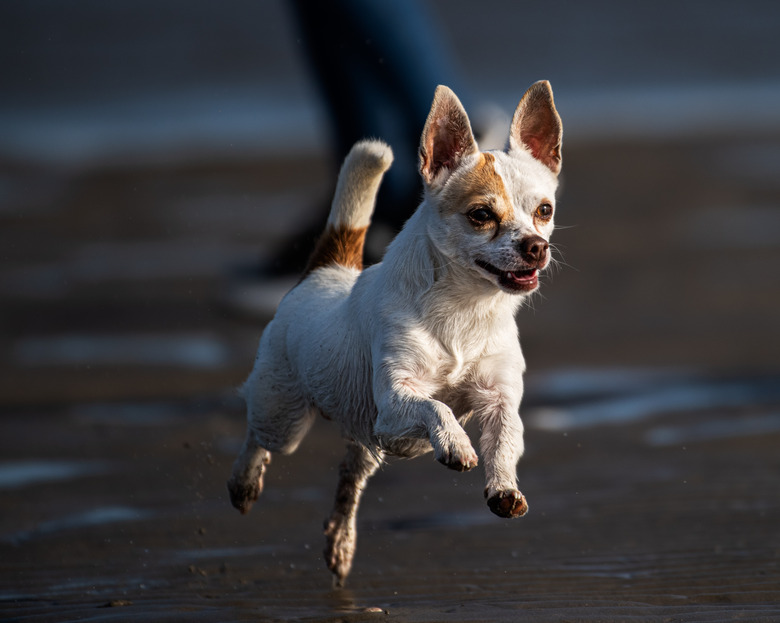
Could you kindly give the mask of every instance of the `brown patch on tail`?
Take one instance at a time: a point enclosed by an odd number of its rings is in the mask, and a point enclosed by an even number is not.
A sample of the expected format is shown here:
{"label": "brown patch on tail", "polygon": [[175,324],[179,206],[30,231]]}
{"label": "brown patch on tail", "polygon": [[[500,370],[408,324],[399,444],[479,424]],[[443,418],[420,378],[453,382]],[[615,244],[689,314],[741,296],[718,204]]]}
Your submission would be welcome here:
{"label": "brown patch on tail", "polygon": [[335,227],[328,225],[318,241],[305,269],[302,279],[318,268],[334,265],[339,265],[360,270],[363,268],[363,250],[367,227],[357,228]]}

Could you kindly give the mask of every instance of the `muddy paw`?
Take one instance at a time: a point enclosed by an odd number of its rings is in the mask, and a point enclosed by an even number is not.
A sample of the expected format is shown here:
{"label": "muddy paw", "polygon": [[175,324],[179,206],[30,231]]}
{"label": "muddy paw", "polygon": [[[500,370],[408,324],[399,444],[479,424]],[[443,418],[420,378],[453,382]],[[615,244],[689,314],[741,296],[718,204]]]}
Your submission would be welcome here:
{"label": "muddy paw", "polygon": [[334,586],[339,587],[343,586],[352,566],[356,547],[356,536],[354,522],[335,512],[324,524],[326,540],[326,547],[323,553],[327,567],[333,573]]}
{"label": "muddy paw", "polygon": [[528,510],[528,506],[524,496],[520,491],[514,490],[504,490],[496,493],[491,497],[487,501],[489,507],[492,512],[497,515],[504,518],[511,518],[520,517],[526,514]]}
{"label": "muddy paw", "polygon": [[253,504],[258,498],[261,492],[262,486],[262,482],[259,480],[252,484],[247,485],[235,479],[232,479],[227,482],[231,504],[243,514],[247,514],[250,511]]}
{"label": "muddy paw", "polygon": [[270,462],[270,454],[267,454],[260,463],[243,472],[235,473],[227,483],[231,504],[243,514],[247,514],[250,511],[253,504],[259,497],[263,489],[263,479],[266,467]]}

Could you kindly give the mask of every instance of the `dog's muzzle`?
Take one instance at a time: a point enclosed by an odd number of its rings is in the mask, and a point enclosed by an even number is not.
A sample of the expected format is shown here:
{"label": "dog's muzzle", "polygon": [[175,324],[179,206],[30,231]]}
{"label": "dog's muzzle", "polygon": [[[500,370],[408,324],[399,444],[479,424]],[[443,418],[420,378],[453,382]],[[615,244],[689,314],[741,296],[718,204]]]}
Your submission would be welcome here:
{"label": "dog's muzzle", "polygon": [[549,246],[546,240],[538,236],[530,236],[523,239],[516,244],[516,250],[525,265],[522,269],[504,270],[483,260],[476,260],[476,264],[485,271],[498,277],[499,284],[503,289],[517,293],[529,293],[538,287],[538,271],[544,268],[548,262]]}
{"label": "dog's muzzle", "polygon": [[543,268],[546,264],[549,251],[549,244],[545,239],[539,236],[530,236],[520,240],[517,244],[517,250],[524,262],[538,269]]}
{"label": "dog's muzzle", "polygon": [[530,292],[538,286],[538,271],[536,268],[520,270],[506,271],[481,260],[476,260],[475,264],[487,272],[497,276],[499,285],[506,290],[517,293]]}

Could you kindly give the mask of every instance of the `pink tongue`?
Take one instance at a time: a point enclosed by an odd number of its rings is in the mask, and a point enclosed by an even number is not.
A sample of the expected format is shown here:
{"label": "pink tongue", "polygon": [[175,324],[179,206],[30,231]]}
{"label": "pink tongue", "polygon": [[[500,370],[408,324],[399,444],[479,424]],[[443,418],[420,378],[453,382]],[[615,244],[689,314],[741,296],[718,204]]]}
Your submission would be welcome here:
{"label": "pink tongue", "polygon": [[536,269],[532,269],[534,270],[519,272],[521,273],[507,272],[506,274],[510,279],[516,282],[526,282],[531,281],[535,278],[536,274]]}

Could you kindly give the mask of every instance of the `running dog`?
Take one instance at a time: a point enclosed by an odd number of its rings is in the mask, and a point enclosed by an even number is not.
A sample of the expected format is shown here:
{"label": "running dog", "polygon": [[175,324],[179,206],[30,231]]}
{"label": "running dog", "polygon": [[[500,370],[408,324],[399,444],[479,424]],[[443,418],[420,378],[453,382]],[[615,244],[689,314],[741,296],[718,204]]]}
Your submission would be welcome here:
{"label": "running dog", "polygon": [[356,143],[342,166],[328,222],[298,285],[288,293],[262,335],[254,367],[242,390],[248,409],[248,432],[228,485],[232,504],[245,514],[263,489],[263,478],[272,453],[293,453],[319,414],[337,423],[349,445],[341,466],[334,508],[325,525],[325,560],[340,586],[351,570],[356,544],[356,516],[362,490],[385,456],[415,457],[432,450],[437,461],[460,472],[476,467],[479,458],[461,424],[475,414],[481,426],[480,449],[486,476],[485,498],[492,513],[508,518],[523,516],[529,508],[517,485],[516,465],[524,450],[523,427],[519,414],[525,368],[514,315],[525,298],[539,287],[539,273],[549,265],[558,173],[561,167],[562,126],[548,81],[540,81],[527,90],[513,116],[506,150],[479,151],[467,114],[453,91],[439,85],[421,137],[419,157],[425,199],[388,248],[382,262],[362,270],[363,246],[381,179],[393,160],[389,146],[375,139]]}

